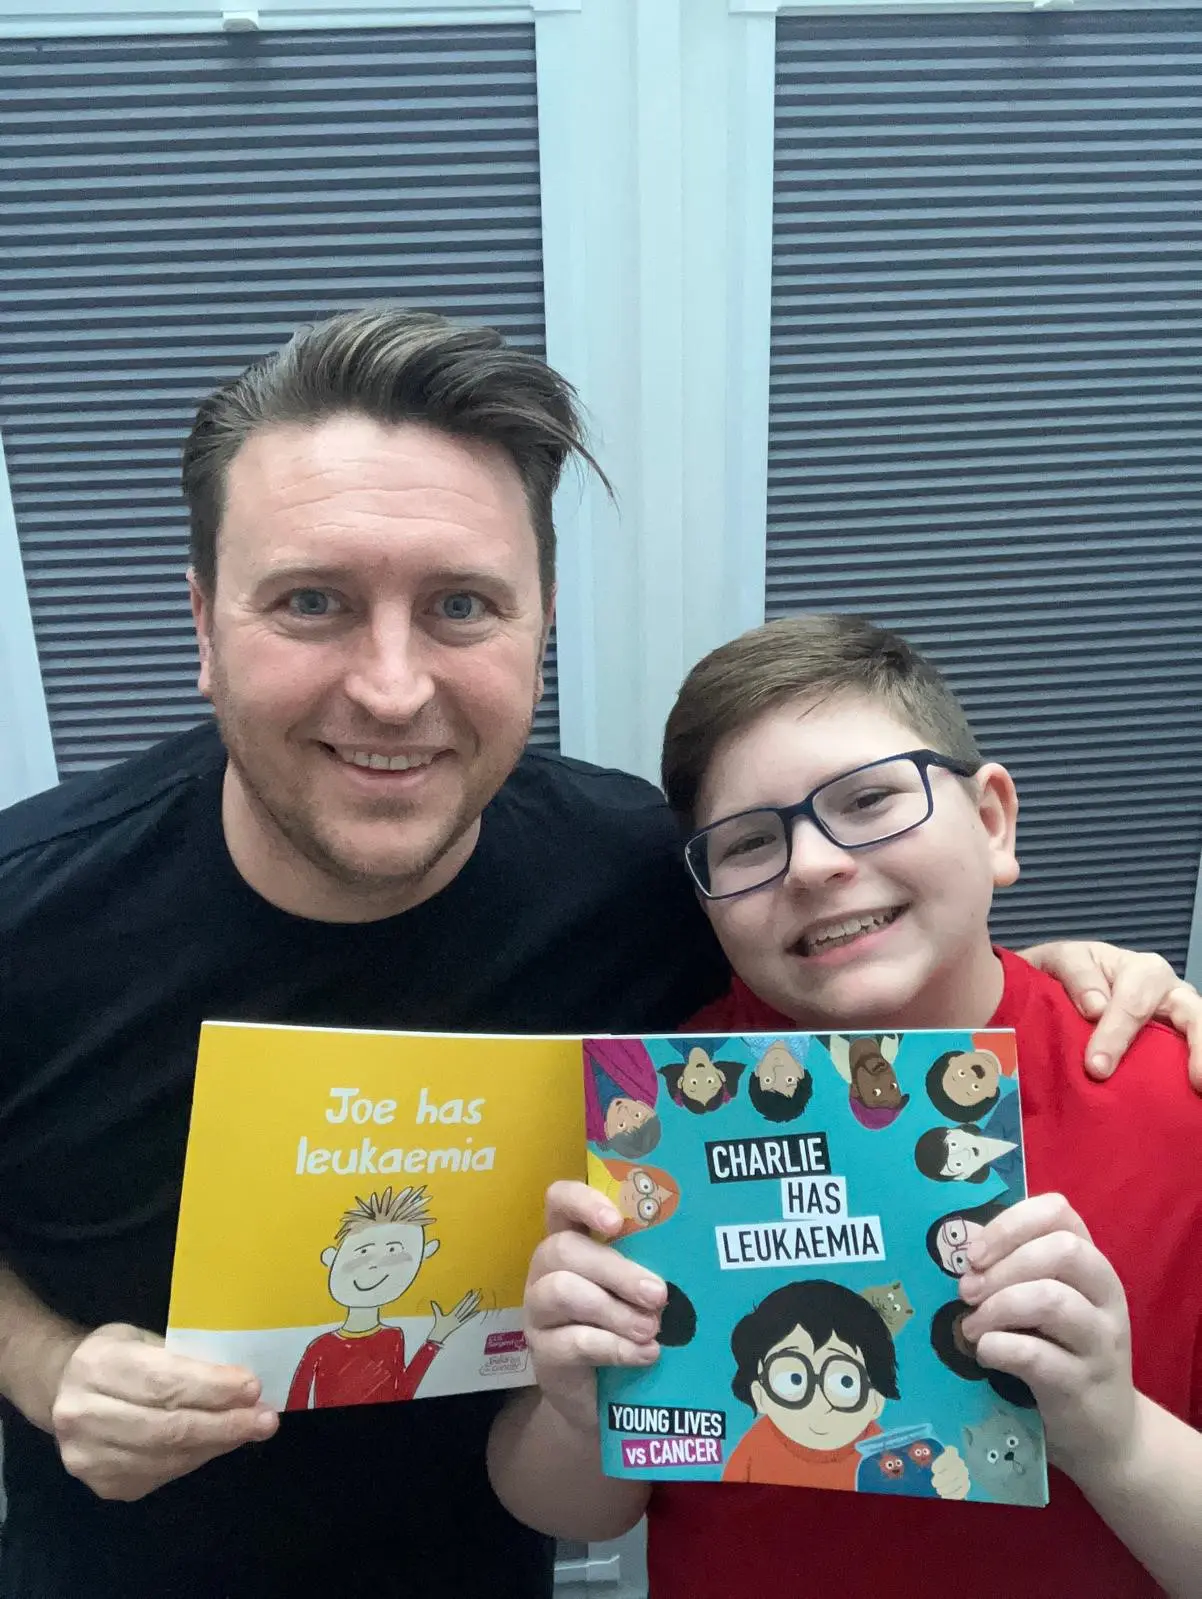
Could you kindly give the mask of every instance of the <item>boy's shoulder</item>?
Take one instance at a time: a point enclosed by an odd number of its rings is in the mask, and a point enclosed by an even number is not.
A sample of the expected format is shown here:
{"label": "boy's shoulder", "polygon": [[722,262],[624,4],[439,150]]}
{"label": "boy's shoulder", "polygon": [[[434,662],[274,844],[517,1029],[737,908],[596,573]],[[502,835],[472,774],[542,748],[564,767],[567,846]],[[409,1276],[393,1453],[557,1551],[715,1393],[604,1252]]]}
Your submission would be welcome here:
{"label": "boy's shoulder", "polygon": [[1202,1132],[1202,1097],[1193,1090],[1188,1077],[1188,1044],[1178,1032],[1156,1021],[1142,1027],[1110,1078],[1100,1083],[1085,1072],[1086,1048],[1095,1024],[1082,1016],[1061,983],[1009,951],[1000,951],[1006,976],[1005,994],[993,1025],[1014,1028],[1025,1114],[1056,1113],[1079,1118],[1092,1137],[1101,1135],[1103,1123],[1110,1127],[1136,1124],[1147,1134],[1163,1135],[1171,1141],[1162,1147],[1168,1154],[1176,1137],[1195,1142]]}

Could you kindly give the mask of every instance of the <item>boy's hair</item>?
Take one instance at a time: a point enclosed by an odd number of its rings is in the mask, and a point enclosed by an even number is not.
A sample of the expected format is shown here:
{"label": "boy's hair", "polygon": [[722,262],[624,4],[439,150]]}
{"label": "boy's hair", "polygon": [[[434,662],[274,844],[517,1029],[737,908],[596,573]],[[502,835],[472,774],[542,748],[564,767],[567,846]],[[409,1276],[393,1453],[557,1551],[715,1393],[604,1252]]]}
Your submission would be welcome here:
{"label": "boy's hair", "polygon": [[952,1132],[962,1130],[980,1134],[980,1130],[974,1123],[968,1123],[962,1128],[934,1127],[922,1133],[916,1142],[914,1154],[916,1167],[925,1176],[937,1182],[965,1181],[978,1184],[987,1180],[991,1169],[988,1163],[962,1179],[954,1178],[944,1171],[947,1154],[947,1138]]}
{"label": "boy's hair", "polygon": [[926,1091],[929,1099],[939,1114],[954,1122],[976,1122],[983,1113],[993,1109],[1000,1098],[1000,1089],[995,1089],[992,1095],[979,1101],[971,1107],[960,1105],[947,1093],[943,1083],[944,1074],[951,1061],[968,1052],[961,1049],[947,1052],[936,1059],[929,1069],[926,1078]]}
{"label": "boy's hair", "polygon": [[512,348],[494,329],[455,323],[436,313],[379,303],[301,328],[283,347],[253,363],[201,402],[183,452],[182,485],[190,516],[190,561],[202,591],[214,591],[228,468],[243,445],[258,432],[283,425],[311,427],[335,416],[361,415],[384,425],[420,422],[457,438],[491,443],[507,453],[522,481],[537,543],[542,596],[549,600],[555,576],[555,535],[551,503],[565,463],[572,456],[593,469],[608,489],[608,482],[586,445],[576,395],[571,385],[537,356]]}
{"label": "boy's hair", "polygon": [[748,1081],[747,1090],[749,1100],[757,1112],[769,1121],[781,1123],[797,1119],[804,1111],[813,1093],[813,1078],[807,1070],[801,1077],[794,1091],[790,1094],[765,1088],[753,1073]]}
{"label": "boy's hair", "polygon": [[357,1197],[355,1207],[344,1213],[335,1236],[335,1243],[340,1245],[349,1234],[364,1227],[382,1222],[423,1227],[431,1226],[435,1219],[428,1213],[429,1195],[425,1187],[409,1187],[398,1191],[395,1196],[390,1186],[382,1194],[372,1193],[366,1200]]}
{"label": "boy's hair", "polygon": [[858,694],[883,706],[939,753],[978,768],[982,755],[958,700],[936,668],[902,637],[858,616],[816,612],[763,624],[709,653],[688,673],[667,721],[662,752],[662,785],[670,807],[687,828],[694,825],[699,790],[719,746],[767,713],[799,699],[825,701],[846,694]]}
{"label": "boy's hair", "polygon": [[730,1343],[737,1369],[731,1385],[735,1397],[754,1408],[751,1390],[767,1352],[796,1327],[801,1326],[817,1349],[834,1337],[859,1351],[872,1388],[886,1398],[897,1399],[896,1352],[887,1324],[873,1305],[843,1285],[822,1279],[790,1283],[772,1292],[734,1327]]}

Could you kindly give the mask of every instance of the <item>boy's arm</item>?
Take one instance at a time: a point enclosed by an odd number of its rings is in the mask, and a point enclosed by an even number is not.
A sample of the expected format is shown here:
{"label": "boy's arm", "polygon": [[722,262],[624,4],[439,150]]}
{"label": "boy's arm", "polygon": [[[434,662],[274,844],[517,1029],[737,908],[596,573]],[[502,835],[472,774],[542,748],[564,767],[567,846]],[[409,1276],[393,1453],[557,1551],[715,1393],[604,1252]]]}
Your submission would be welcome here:
{"label": "boy's arm", "polygon": [[1049,1458],[1073,1479],[1103,1519],[1156,1580],[1177,1599],[1202,1597],[1202,1435],[1133,1388],[1127,1297],[1113,1268],[1092,1242],[1084,1224],[1061,1195],[1045,1194],[1018,1203],[995,1218],[969,1247],[971,1270],[961,1278],[960,1295],[976,1308],[960,1325],[976,1344],[980,1363],[1018,1376],[1032,1388],[1045,1426]]}
{"label": "boy's arm", "polygon": [[609,1478],[602,1473],[596,1403],[596,1367],[604,1365],[646,1366],[658,1359],[658,1314],[666,1295],[665,1285],[636,1264],[587,1235],[615,1236],[622,1217],[603,1195],[581,1183],[559,1182],[547,1194],[547,1236],[535,1251],[525,1289],[526,1332],[538,1387],[512,1398],[493,1423],[488,1452],[489,1477],[500,1500],[518,1520],[552,1535],[590,1541],[616,1537],[638,1522],[650,1494],[647,1483]]}

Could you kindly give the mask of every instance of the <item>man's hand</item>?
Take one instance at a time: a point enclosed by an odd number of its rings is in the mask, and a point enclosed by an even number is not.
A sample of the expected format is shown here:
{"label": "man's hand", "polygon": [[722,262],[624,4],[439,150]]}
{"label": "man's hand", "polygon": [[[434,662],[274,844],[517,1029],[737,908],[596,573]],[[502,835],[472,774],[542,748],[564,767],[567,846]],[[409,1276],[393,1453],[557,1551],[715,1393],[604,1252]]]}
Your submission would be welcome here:
{"label": "man's hand", "polygon": [[1033,1391],[1046,1429],[1050,1458],[1075,1478],[1099,1477],[1129,1457],[1136,1425],[1138,1395],[1133,1385],[1128,1311],[1124,1290],[1111,1265],[1093,1243],[1085,1225],[1061,1195],[1046,1194],[1019,1202],[994,1219],[968,1248],[971,1270],[960,1279],[960,1296],[976,1309],[960,1323],[965,1335],[975,1341],[979,1362],[1022,1379]]}
{"label": "man's hand", "polygon": [[1098,1023],[1087,1045],[1085,1066],[1090,1075],[1101,1080],[1110,1076],[1142,1026],[1151,1019],[1161,1020],[1185,1037],[1190,1049],[1189,1077],[1195,1089],[1202,1093],[1202,998],[1195,987],[1179,978],[1167,961],[1158,954],[1128,951],[1104,942],[1057,942],[1040,945],[1021,952],[1026,959],[1060,981],[1083,1016]]}
{"label": "man's hand", "polygon": [[431,1301],[431,1308],[434,1318],[432,1328],[427,1341],[441,1344],[464,1324],[475,1317],[479,1312],[481,1297],[478,1291],[473,1290],[464,1295],[449,1313],[443,1311],[437,1302]]}
{"label": "man's hand", "polygon": [[51,1425],[65,1468],[103,1499],[132,1501],[244,1444],[269,1438],[278,1429],[278,1414],[260,1402],[260,1384],[253,1374],[241,1368],[203,1362],[167,1350],[159,1338],[130,1326],[112,1323],[84,1336],[66,1363],[51,1412]]}
{"label": "man's hand", "polygon": [[944,1499],[965,1499],[971,1488],[970,1474],[966,1463],[954,1447],[945,1449],[935,1460],[932,1467],[932,1484],[938,1496]]}
{"label": "man's hand", "polygon": [[528,1274],[524,1303],[526,1331],[537,1383],[545,1398],[574,1429],[597,1430],[595,1372],[599,1366],[649,1366],[659,1357],[658,1318],[666,1299],[666,1285],[642,1267],[587,1235],[591,1232],[610,1239],[623,1225],[619,1211],[598,1192],[582,1183],[561,1181],[550,1186],[546,1201],[547,1235],[535,1251]]}

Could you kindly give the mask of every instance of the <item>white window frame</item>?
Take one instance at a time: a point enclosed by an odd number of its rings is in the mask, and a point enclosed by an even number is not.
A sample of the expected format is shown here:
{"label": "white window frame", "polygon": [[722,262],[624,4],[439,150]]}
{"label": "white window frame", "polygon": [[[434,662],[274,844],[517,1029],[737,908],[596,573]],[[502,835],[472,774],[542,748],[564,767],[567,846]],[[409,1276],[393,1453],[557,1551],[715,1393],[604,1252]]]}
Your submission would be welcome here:
{"label": "white window frame", "polygon": [[3,442],[0,438],[0,713],[0,808],[57,784],[58,774],[19,546]]}

